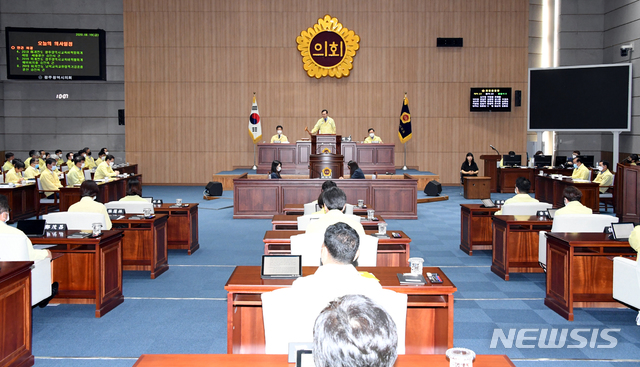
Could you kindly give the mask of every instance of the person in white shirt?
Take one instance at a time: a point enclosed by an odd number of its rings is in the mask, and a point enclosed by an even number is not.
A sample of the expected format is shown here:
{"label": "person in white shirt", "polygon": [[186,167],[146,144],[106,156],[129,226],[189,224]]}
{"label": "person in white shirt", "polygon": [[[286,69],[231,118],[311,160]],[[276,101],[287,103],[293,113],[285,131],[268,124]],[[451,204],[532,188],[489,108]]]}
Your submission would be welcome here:
{"label": "person in white shirt", "polygon": [[40,260],[46,258],[51,258],[51,254],[49,250],[43,249],[34,249],[32,244],[28,237],[20,230],[14,227],[7,225],[6,222],[8,222],[10,218],[10,209],[9,205],[8,200],[5,195],[0,195],[0,236],[3,234],[18,234],[23,236],[28,248],[29,260],[34,261]]}

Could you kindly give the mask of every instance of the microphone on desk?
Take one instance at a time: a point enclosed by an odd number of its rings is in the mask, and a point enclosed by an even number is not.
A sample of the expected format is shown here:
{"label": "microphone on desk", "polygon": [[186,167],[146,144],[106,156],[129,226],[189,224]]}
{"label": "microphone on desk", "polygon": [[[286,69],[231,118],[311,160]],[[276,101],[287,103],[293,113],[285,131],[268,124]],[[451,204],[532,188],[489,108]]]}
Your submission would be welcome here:
{"label": "microphone on desk", "polygon": [[496,151],[497,154],[500,155],[499,151],[492,145],[490,145],[491,148],[495,151]]}

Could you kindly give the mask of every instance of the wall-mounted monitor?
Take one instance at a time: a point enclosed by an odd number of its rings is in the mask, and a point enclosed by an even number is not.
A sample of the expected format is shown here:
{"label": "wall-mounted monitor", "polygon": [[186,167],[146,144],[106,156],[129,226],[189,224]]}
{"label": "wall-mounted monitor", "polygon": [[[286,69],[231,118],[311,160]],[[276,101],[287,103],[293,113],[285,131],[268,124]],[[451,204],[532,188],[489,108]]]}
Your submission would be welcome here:
{"label": "wall-mounted monitor", "polygon": [[528,118],[528,130],[533,131],[629,131],[631,118],[632,78],[632,64],[609,64],[607,65],[595,65],[534,69],[529,69]]}
{"label": "wall-mounted monitor", "polygon": [[106,80],[106,50],[105,31],[98,29],[62,29],[40,28],[19,28],[7,27],[5,31],[6,37],[7,79],[66,80]]}
{"label": "wall-mounted monitor", "polygon": [[470,112],[510,112],[512,103],[511,96],[512,88],[471,88],[470,95]]}

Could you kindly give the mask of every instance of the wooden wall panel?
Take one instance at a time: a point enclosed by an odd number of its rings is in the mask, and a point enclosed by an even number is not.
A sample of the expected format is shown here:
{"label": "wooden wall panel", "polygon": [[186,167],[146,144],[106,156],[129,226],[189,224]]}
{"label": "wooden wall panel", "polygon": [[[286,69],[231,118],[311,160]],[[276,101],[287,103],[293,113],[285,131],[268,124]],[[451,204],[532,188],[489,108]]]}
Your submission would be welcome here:
{"label": "wooden wall panel", "polygon": [[[403,165],[403,147],[397,138],[398,118],[404,93],[409,97],[414,137],[407,145],[407,164],[437,173],[444,183],[458,183],[458,168],[469,150],[477,156],[490,152],[489,143],[501,150],[523,152],[526,148],[526,106],[516,107],[509,113],[469,113],[469,87],[509,87],[526,92],[528,53],[528,3],[514,0],[479,1],[451,0],[367,1],[317,0],[309,2],[290,0],[261,1],[255,0],[124,0],[126,142],[127,160],[140,163],[145,183],[206,183],[215,172],[253,164],[253,148],[247,129],[252,95],[256,91],[263,127],[263,140],[268,140],[280,123],[291,141],[305,136],[304,126],[311,127],[320,116],[320,109],[327,108],[338,125],[338,133],[359,140],[366,136],[366,128],[373,127],[385,142],[396,143],[396,165]],[[318,80],[307,77],[295,41],[300,32],[316,23],[324,14],[330,14],[362,38],[350,77],[341,79],[325,78]],[[464,48],[435,48],[436,37],[464,37]],[[177,170],[166,163],[178,161],[182,166]]]}

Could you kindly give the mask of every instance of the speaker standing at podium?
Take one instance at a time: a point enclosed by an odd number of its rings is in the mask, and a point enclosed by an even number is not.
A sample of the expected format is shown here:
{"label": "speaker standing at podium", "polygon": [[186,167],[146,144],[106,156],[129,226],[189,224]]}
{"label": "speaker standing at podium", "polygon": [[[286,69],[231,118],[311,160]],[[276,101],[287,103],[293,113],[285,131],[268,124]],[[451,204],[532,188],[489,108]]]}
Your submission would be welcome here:
{"label": "speaker standing at podium", "polygon": [[[309,134],[319,133],[320,134],[336,134],[336,128],[334,120],[328,116],[328,112],[325,108],[322,112],[322,118],[318,120],[316,124]],[[309,132],[308,127],[305,127],[305,131]]]}
{"label": "speaker standing at podium", "polygon": [[475,162],[473,154],[471,152],[467,153],[466,158],[461,167],[461,172],[460,170],[461,178],[461,183],[463,183],[463,179],[464,177],[468,177],[477,176],[479,171],[477,164]]}

